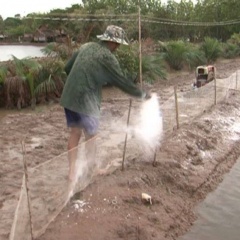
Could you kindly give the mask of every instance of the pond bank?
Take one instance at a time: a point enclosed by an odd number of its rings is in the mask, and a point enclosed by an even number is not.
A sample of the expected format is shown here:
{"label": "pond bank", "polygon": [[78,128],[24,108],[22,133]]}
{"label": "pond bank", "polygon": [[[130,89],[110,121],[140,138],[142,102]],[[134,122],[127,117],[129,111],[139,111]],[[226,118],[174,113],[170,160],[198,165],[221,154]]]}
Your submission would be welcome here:
{"label": "pond bank", "polygon": [[0,46],[7,46],[5,45],[14,46],[45,46],[49,43],[42,43],[26,42],[1,42],[0,40]]}

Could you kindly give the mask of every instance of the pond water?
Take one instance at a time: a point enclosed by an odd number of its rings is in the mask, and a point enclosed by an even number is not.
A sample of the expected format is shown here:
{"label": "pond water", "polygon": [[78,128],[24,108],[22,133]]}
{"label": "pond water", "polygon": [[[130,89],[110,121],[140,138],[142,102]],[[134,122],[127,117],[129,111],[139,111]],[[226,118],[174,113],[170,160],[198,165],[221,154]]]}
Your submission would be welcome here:
{"label": "pond water", "polygon": [[28,57],[41,57],[45,55],[41,52],[41,50],[43,47],[43,46],[17,45],[0,45],[0,61],[4,61],[11,60],[13,55],[18,58],[20,59]]}
{"label": "pond water", "polygon": [[223,181],[214,192],[210,193],[197,210],[199,214],[199,218],[188,233],[184,236],[177,240],[239,240],[240,238],[240,172],[240,157],[236,164],[231,170],[225,177]]}

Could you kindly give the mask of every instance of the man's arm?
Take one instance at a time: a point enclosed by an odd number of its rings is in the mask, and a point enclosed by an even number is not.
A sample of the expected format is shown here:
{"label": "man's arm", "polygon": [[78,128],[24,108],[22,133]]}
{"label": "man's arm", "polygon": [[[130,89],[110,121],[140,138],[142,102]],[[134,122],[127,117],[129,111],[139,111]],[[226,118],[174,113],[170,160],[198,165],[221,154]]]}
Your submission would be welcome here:
{"label": "man's arm", "polygon": [[112,56],[109,56],[104,59],[103,64],[108,76],[107,81],[109,83],[117,87],[128,94],[132,95],[133,96],[141,98],[145,98],[146,96],[146,92],[140,89],[130,80],[125,77],[118,62],[116,58],[112,53]]}
{"label": "man's arm", "polygon": [[64,68],[64,70],[68,76],[70,72],[75,61],[78,54],[78,50],[77,52],[74,52],[72,56],[66,64]]}

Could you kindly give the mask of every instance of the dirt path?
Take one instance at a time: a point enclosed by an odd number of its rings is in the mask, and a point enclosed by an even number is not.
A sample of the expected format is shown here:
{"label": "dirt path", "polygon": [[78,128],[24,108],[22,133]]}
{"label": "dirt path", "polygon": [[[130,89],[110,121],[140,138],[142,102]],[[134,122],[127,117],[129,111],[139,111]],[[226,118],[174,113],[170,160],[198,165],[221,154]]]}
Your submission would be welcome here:
{"label": "dirt path", "polygon": [[[179,130],[165,137],[157,154],[157,164],[154,168],[151,163],[153,158],[143,159],[139,153],[139,146],[134,146],[134,141],[130,141],[127,159],[127,167],[124,172],[117,170],[112,174],[105,176],[97,177],[94,182],[82,192],[78,202],[71,201],[51,225],[46,232],[39,240],[69,240],[78,239],[80,235],[82,240],[125,239],[175,239],[188,230],[196,217],[193,212],[194,206],[205,197],[208,192],[212,191],[223,178],[223,174],[228,171],[240,154],[239,141],[239,127],[237,123],[240,117],[240,98],[233,91],[226,102],[219,104],[192,121],[181,126]],[[29,169],[33,169],[40,164],[65,152],[68,133],[65,124],[64,114],[60,106],[53,106],[48,109],[40,108],[34,113],[9,114],[1,120],[0,131],[1,142],[0,147],[0,181],[1,185],[0,194],[0,239],[8,239],[21,186],[23,173],[22,162],[23,153],[22,146],[23,140]],[[115,89],[109,88],[104,90],[101,125],[100,129],[101,149],[110,159],[121,159],[124,140],[124,134],[118,131],[112,132],[115,126],[126,125],[126,112],[129,104],[127,96]],[[172,73],[168,81],[164,83],[156,83],[153,87],[160,97],[160,103],[163,103],[173,95],[173,87],[176,83],[181,91],[189,90],[194,77],[194,73],[185,72],[183,73]],[[217,78],[225,78],[238,69],[240,59],[217,62]],[[141,194],[145,192],[152,196],[152,205],[141,202]],[[63,169],[62,180],[68,169]],[[132,108],[137,110],[137,104]]]}
{"label": "dirt path", "polygon": [[[123,172],[119,170],[108,176],[100,177],[83,192],[79,198],[82,202],[78,201],[72,201],[49,227],[47,231],[39,240],[55,240],[76,239],[80,236],[85,239],[175,239],[187,231],[195,219],[193,211],[194,206],[205,197],[207,193],[213,190],[222,179],[224,173],[228,172],[240,154],[240,133],[238,123],[240,115],[240,98],[233,94],[227,103],[220,104],[190,124],[183,126],[169,137],[163,141],[161,149],[157,156],[157,166],[153,167],[151,163],[152,159],[139,160],[135,158],[129,161],[128,168]],[[142,202],[141,193],[148,193],[152,198],[152,204]]]}

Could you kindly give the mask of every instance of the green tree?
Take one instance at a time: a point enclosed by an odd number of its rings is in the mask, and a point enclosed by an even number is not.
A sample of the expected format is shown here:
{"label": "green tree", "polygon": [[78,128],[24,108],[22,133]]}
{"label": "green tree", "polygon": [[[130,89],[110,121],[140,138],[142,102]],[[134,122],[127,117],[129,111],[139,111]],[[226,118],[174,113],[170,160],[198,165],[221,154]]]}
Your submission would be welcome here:
{"label": "green tree", "polygon": [[4,32],[4,22],[2,17],[0,14],[0,34]]}
{"label": "green tree", "polygon": [[25,29],[24,25],[21,25],[13,28],[9,28],[11,29],[6,30],[7,35],[11,38],[14,39],[16,39],[24,35],[25,31]]}
{"label": "green tree", "polygon": [[[138,43],[136,43],[129,46],[122,46],[117,50],[116,55],[117,58],[126,77],[133,80],[135,82],[139,82],[139,58],[137,54],[137,50],[139,46]],[[157,80],[162,79],[166,79],[166,73],[163,58],[158,54],[150,55],[146,54],[142,54],[142,73],[144,81],[151,83],[152,83]]]}
{"label": "green tree", "polygon": [[14,28],[20,26],[22,24],[22,20],[18,19],[19,18],[14,18],[8,17],[8,18],[4,20],[4,24],[6,28]]}
{"label": "green tree", "polygon": [[4,22],[4,32],[6,32],[6,34],[7,34],[9,38],[15,39],[22,35],[23,35],[24,31],[24,26],[22,24],[22,20],[21,20],[17,18],[7,18]]}

